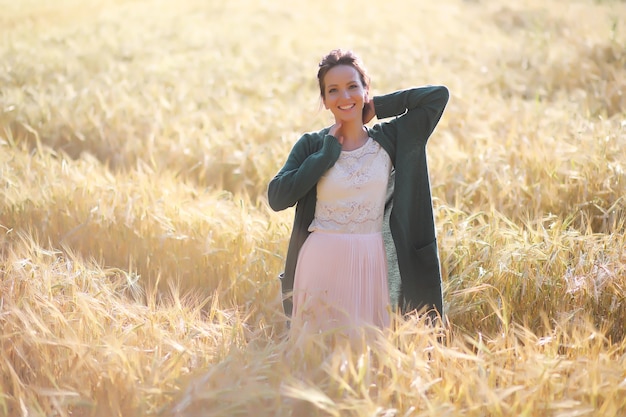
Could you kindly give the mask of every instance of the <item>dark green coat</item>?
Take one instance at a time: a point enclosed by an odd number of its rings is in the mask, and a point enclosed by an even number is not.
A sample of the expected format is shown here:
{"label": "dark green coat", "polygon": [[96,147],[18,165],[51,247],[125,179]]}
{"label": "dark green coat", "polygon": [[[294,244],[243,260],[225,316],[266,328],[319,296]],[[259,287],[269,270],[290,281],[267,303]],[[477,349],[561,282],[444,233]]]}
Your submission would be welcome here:
{"label": "dark green coat", "polygon": [[[398,302],[403,312],[424,308],[434,309],[443,316],[441,276],[425,148],[429,137],[440,119],[449,97],[448,89],[443,86],[430,86],[404,90],[373,98],[377,119],[394,118],[374,125],[369,131],[369,135],[387,151],[394,166],[383,228],[388,259],[390,288],[400,276]],[[304,134],[293,147],[284,166],[271,181],[268,188],[268,202],[275,212],[296,205],[294,224],[289,244],[282,282],[286,314],[291,315],[291,295],[299,250],[309,234],[308,228],[314,217],[316,202],[316,184],[323,174],[334,165],[341,152],[341,146],[335,137],[328,134],[329,127],[320,131]]]}

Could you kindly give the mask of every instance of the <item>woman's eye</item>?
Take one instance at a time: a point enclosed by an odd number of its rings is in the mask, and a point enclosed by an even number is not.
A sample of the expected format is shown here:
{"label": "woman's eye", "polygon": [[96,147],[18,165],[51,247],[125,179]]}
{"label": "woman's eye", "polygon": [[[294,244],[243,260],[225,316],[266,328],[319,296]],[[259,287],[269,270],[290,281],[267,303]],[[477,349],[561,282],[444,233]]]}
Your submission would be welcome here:
{"label": "woman's eye", "polygon": [[332,88],[327,92],[331,93],[335,93],[337,90],[336,88]]}
{"label": "woman's eye", "polygon": [[354,89],[358,87],[356,86],[358,85],[354,84],[349,87],[350,89]]}

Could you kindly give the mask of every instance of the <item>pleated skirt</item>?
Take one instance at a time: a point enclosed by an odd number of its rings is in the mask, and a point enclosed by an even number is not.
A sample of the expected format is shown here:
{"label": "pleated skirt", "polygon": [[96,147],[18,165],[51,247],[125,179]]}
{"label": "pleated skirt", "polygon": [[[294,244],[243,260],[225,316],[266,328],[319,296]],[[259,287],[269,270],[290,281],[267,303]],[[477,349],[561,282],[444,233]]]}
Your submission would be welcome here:
{"label": "pleated skirt", "polygon": [[352,329],[356,327],[369,326],[384,328],[389,326],[389,294],[387,278],[387,262],[382,233],[362,234],[342,234],[316,231],[310,234],[300,250],[294,279],[292,329],[302,329],[312,332],[322,332],[331,330]]}

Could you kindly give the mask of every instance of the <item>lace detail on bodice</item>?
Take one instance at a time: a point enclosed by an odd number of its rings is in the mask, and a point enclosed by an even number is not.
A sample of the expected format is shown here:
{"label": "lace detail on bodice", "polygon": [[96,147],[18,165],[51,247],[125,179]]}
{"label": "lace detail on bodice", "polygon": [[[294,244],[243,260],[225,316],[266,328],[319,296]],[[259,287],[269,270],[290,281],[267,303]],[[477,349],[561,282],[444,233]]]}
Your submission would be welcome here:
{"label": "lace detail on bodice", "polygon": [[314,219],[310,226],[308,231],[325,231],[341,233],[357,233],[362,234],[380,232],[382,228],[386,191],[391,167],[391,163],[388,153],[376,142],[370,137],[363,146],[351,151],[342,151],[336,163],[322,176],[317,185],[317,199]]}

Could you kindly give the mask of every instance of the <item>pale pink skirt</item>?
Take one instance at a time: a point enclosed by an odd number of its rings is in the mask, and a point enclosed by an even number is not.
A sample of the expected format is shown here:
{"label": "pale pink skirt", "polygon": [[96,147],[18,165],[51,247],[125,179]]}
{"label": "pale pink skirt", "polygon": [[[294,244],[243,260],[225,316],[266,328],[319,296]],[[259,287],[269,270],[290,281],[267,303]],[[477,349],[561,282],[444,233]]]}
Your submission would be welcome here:
{"label": "pale pink skirt", "polygon": [[317,231],[310,234],[300,250],[294,281],[292,328],[303,329],[315,332],[369,325],[381,328],[389,326],[389,295],[387,277],[387,263],[382,233],[362,234],[345,234],[321,232]]}

